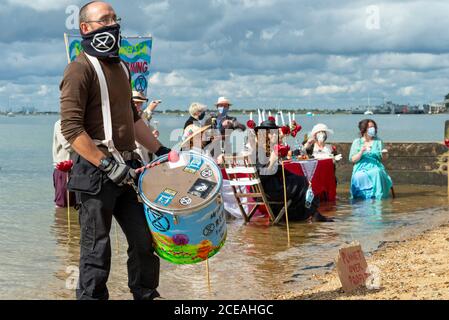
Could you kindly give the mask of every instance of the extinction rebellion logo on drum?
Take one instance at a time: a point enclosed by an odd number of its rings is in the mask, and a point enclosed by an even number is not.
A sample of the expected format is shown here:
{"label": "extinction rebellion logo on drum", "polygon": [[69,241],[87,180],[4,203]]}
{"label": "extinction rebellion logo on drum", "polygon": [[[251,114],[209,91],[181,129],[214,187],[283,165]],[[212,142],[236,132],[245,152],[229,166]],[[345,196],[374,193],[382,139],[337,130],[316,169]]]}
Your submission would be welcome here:
{"label": "extinction rebellion logo on drum", "polygon": [[150,221],[154,228],[161,232],[166,232],[170,230],[171,226],[169,220],[163,214],[158,212],[154,212],[150,210],[148,210],[147,215],[148,216]]}

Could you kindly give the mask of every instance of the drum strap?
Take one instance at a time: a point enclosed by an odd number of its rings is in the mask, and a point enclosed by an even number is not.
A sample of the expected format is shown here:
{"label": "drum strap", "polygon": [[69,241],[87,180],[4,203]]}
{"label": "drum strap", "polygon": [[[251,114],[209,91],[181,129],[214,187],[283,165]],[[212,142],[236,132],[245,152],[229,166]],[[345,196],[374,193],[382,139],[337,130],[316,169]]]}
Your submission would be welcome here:
{"label": "drum strap", "polygon": [[[124,159],[120,153],[115,147],[112,137],[112,125],[109,94],[108,88],[105,76],[101,66],[99,62],[98,58],[91,56],[86,53],[87,57],[92,64],[97,74],[99,80],[101,96],[102,110],[103,124],[104,130],[105,140],[102,141],[98,140],[94,140],[94,142],[97,146],[102,145],[106,146],[116,161],[120,163],[125,163]],[[122,60],[120,63],[126,74],[129,80],[129,74],[127,69]]]}

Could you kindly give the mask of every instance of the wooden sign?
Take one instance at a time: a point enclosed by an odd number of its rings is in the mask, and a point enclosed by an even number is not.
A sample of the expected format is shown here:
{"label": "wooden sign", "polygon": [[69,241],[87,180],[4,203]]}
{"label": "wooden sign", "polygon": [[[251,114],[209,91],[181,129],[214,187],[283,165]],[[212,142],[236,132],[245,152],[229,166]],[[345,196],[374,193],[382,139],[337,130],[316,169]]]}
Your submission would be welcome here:
{"label": "wooden sign", "polygon": [[368,276],[367,271],[368,266],[363,252],[360,244],[354,244],[347,247],[343,248],[339,250],[339,254],[336,260],[336,264],[339,277],[340,281],[345,292],[350,292],[356,289],[361,287],[365,287],[365,283]]}

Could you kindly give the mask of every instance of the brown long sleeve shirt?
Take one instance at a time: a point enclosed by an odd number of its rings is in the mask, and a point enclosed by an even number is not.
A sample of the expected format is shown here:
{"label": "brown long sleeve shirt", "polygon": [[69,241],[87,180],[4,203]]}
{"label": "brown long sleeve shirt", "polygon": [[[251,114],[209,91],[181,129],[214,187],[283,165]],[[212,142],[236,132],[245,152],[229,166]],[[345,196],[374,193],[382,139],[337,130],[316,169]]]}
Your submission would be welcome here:
{"label": "brown long sleeve shirt", "polygon": [[[61,131],[66,140],[71,144],[81,133],[86,132],[92,139],[105,140],[104,133],[100,87],[98,77],[93,67],[85,55],[81,53],[78,58],[67,66],[60,86],[61,94],[60,98],[61,112]],[[99,60],[107,82],[110,101],[113,139],[116,148],[120,151],[132,151],[136,149],[134,127],[134,123],[140,119],[132,100],[132,91],[128,76],[120,63],[110,63]]]}

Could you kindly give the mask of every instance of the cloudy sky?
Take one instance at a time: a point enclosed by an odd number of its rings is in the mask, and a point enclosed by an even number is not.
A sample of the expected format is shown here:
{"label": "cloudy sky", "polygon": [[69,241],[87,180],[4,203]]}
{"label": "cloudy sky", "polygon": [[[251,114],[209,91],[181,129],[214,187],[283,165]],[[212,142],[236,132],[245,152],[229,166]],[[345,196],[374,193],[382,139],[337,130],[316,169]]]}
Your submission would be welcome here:
{"label": "cloudy sky", "polygon": [[[212,105],[219,96],[228,96],[237,107],[279,106],[296,108],[321,107],[336,108],[362,105],[381,103],[385,99],[401,103],[420,104],[433,101],[441,101],[449,91],[449,2],[429,0],[417,1],[339,1],[319,0],[309,1],[287,0],[187,0],[121,1],[111,0],[112,4],[122,19],[123,35],[143,35],[152,34],[154,38],[150,97],[163,99],[165,108],[187,107],[190,102],[197,101]],[[86,1],[70,0],[0,0],[0,51],[4,59],[0,65],[0,111],[10,107],[34,106],[41,110],[58,110],[59,85],[66,62],[63,32],[77,33],[77,30],[67,30],[67,24],[74,7],[83,5]]]}

